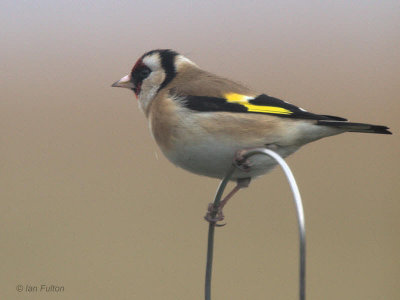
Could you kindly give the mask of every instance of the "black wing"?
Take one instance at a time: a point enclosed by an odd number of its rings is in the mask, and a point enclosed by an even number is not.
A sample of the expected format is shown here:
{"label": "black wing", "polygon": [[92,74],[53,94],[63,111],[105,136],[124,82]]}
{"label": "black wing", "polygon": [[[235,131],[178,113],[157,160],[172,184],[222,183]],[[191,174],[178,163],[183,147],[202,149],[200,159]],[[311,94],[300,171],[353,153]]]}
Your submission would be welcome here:
{"label": "black wing", "polygon": [[347,121],[346,119],[339,117],[315,114],[308,112],[303,109],[279,99],[262,94],[254,98],[248,96],[231,93],[223,95],[226,98],[199,96],[185,96],[183,103],[185,107],[194,111],[203,112],[222,112],[220,111],[239,113],[255,113],[273,115],[281,117],[303,119],[324,120]]}

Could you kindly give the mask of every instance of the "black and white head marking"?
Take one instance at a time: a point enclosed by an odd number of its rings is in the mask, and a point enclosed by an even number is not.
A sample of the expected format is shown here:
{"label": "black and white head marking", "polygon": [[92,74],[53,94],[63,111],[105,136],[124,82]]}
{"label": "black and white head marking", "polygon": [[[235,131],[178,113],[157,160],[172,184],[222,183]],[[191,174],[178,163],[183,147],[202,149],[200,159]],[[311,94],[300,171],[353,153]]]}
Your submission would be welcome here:
{"label": "black and white head marking", "polygon": [[[164,81],[160,84],[159,90],[163,88],[170,83],[177,73],[175,63],[176,58],[179,54],[172,50],[166,49],[160,50],[153,50],[143,55],[143,62],[154,65],[159,68],[160,64],[165,73],[165,77]],[[156,61],[154,61],[154,55],[156,55]]]}
{"label": "black and white head marking", "polygon": [[170,83],[176,75],[177,73],[175,62],[176,57],[180,55],[172,50],[154,50],[144,54],[135,64],[131,72],[131,80],[134,86],[132,89],[139,100],[140,106],[145,110],[152,99],[156,96],[159,91]]}

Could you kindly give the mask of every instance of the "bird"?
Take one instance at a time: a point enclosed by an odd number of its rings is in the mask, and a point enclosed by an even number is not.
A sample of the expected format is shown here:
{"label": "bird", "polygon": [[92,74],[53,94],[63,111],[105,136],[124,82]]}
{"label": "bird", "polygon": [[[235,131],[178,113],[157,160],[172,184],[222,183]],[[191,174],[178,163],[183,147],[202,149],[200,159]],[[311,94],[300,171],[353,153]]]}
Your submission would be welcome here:
{"label": "bird", "polygon": [[223,219],[222,207],[239,190],[248,186],[251,180],[268,172],[278,164],[268,156],[256,155],[245,161],[240,156],[244,149],[264,147],[271,149],[284,158],[292,154],[304,145],[322,138],[346,132],[354,132],[384,134],[392,134],[386,126],[349,122],[345,118],[328,115],[311,113],[302,108],[266,94],[257,92],[239,83],[204,70],[187,57],[171,49],[157,49],[145,53],[137,60],[129,74],[112,84],[112,86],[131,89],[138,101],[139,106],[147,118],[152,135],[164,155],[175,165],[196,174],[221,179],[225,177],[233,162],[237,162],[238,167],[230,178],[238,183],[221,203],[215,217],[211,217],[210,206],[206,218],[209,222],[216,222]]}

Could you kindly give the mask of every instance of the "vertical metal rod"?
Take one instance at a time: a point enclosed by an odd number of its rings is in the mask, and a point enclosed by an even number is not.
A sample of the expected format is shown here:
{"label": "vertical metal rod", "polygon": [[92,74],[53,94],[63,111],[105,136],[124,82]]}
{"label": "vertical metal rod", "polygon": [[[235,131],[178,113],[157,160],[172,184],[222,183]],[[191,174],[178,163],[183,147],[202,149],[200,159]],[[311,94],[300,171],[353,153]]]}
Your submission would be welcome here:
{"label": "vertical metal rod", "polygon": [[[211,286],[212,268],[213,256],[214,242],[215,222],[210,222],[209,225],[208,235],[207,256],[206,266],[205,287],[205,300],[211,300]],[[236,168],[233,164],[232,166],[227,174],[221,182],[219,186],[213,203],[214,207],[218,207],[227,184],[229,181]],[[215,218],[217,211],[211,213],[211,218]]]}
{"label": "vertical metal rod", "polygon": [[[305,221],[303,207],[301,198],[297,184],[293,175],[289,167],[286,163],[283,158],[279,156],[276,152],[266,148],[255,148],[244,151],[242,154],[245,159],[257,154],[263,154],[271,157],[277,161],[282,168],[286,176],[290,186],[296,208],[299,231],[299,300],[305,300],[306,257]],[[215,222],[210,222],[209,226],[208,237],[206,272],[205,287],[205,300],[211,300],[211,279],[212,271],[213,249],[214,242]],[[225,177],[221,182],[217,191],[213,205],[217,207],[220,201],[225,188],[235,170],[235,166],[234,164]]]}

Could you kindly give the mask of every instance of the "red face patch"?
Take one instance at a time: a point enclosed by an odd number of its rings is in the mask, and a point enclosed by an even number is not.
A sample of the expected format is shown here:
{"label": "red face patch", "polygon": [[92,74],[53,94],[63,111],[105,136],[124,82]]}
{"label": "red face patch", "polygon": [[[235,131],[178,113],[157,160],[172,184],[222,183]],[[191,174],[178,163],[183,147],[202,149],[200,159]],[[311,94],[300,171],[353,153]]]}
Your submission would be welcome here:
{"label": "red face patch", "polygon": [[142,58],[140,58],[140,60],[139,58],[133,67],[131,73],[135,73],[133,72],[139,67],[143,65],[144,65]]}
{"label": "red face patch", "polygon": [[131,72],[131,80],[133,84],[134,85],[133,90],[137,98],[138,98],[139,95],[141,90],[142,83],[145,78],[147,78],[151,72],[150,68],[147,67],[143,62],[142,58],[140,58],[135,64]]}

